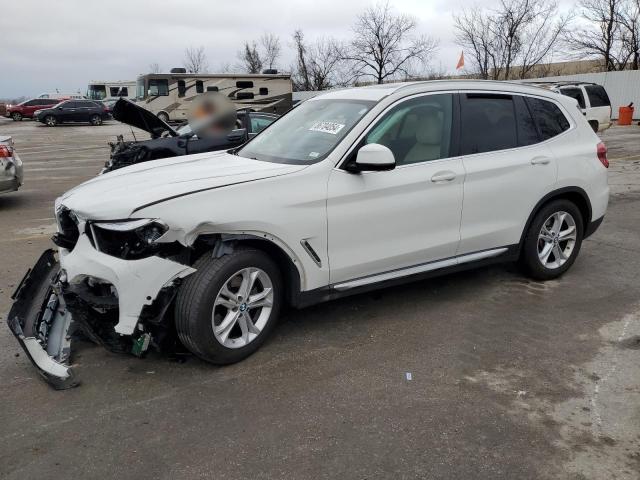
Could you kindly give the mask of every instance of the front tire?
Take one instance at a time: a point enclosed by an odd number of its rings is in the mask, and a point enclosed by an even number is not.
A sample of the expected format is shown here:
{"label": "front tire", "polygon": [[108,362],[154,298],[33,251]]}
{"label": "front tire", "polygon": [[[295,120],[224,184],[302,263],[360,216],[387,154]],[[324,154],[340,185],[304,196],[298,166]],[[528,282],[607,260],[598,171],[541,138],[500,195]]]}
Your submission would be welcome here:
{"label": "front tire", "polygon": [[21,121],[23,117],[21,113],[17,112],[14,112],[12,115],[12,119],[15,121]]}
{"label": "front tire", "polygon": [[161,120],[166,123],[168,123],[169,119],[169,117],[167,113],[163,112],[159,112],[157,115],[157,117]]}
{"label": "front tire", "polygon": [[93,126],[99,126],[103,123],[102,119],[100,115],[92,115],[90,118],[90,124]]}
{"label": "front tire", "polygon": [[55,127],[57,124],[58,123],[56,117],[50,115],[46,117],[45,116],[44,123],[49,127]]}
{"label": "front tire", "polygon": [[557,278],[567,271],[573,264],[580,250],[584,231],[584,225],[581,212],[573,202],[563,199],[551,202],[543,207],[536,215],[530,225],[525,238],[521,260],[526,272],[533,278],[537,280],[547,280]]}
{"label": "front tire", "polygon": [[181,286],[177,295],[175,310],[176,327],[179,339],[192,353],[204,360],[219,365],[235,363],[252,354],[263,344],[276,324],[283,298],[283,284],[280,272],[274,261],[263,251],[251,248],[239,248],[232,253],[214,259],[207,253],[195,263],[196,272],[187,278]]}

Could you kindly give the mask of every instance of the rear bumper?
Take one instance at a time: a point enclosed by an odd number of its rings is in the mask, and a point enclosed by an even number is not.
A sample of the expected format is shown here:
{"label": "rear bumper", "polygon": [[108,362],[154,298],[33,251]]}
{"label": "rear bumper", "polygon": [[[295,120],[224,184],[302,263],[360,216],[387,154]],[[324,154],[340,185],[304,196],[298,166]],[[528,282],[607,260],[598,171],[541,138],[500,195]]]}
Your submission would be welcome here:
{"label": "rear bumper", "polygon": [[18,155],[14,151],[14,156],[0,159],[0,193],[15,191],[23,184],[23,165]]}

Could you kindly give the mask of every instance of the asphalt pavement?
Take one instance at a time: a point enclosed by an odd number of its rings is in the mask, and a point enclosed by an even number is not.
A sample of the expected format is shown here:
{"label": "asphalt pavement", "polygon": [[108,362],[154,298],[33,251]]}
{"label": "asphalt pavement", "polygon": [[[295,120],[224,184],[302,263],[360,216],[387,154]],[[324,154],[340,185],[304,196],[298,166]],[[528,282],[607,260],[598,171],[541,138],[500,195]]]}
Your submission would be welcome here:
{"label": "asphalt pavement", "polygon": [[17,480],[83,478],[154,479],[199,478],[232,479],[640,479],[640,185],[640,127],[615,127],[602,134],[610,149],[612,194],[608,213],[599,231],[584,243],[577,262],[563,278],[545,283],[528,280],[512,265],[486,268],[356,296],[286,314],[273,336],[252,358],[221,369],[188,356],[182,363],[153,353],[144,359],[110,353],[85,343],[76,358],[84,383],[69,391],[54,391],[40,379],[4,324],[14,286],[43,250],[51,246],[49,238],[54,231],[53,200],[64,191],[97,174],[109,154],[107,143],[119,133],[144,138],[146,134],[113,122],[100,127],[78,126],[45,127],[30,121],[15,123],[0,117],[0,132],[13,135],[25,167],[25,186],[18,192],[0,197],[0,478]]}

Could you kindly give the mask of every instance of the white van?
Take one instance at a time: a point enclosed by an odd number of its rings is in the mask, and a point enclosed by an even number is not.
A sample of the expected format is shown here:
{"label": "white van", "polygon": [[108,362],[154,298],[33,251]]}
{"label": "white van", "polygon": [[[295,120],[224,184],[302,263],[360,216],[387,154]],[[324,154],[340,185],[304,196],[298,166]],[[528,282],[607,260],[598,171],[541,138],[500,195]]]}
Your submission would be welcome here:
{"label": "white van", "polygon": [[130,100],[135,100],[136,90],[136,80],[126,81],[117,80],[119,81],[93,81],[88,84],[87,97],[92,100],[105,101],[112,100],[116,100],[120,98],[126,98]]}

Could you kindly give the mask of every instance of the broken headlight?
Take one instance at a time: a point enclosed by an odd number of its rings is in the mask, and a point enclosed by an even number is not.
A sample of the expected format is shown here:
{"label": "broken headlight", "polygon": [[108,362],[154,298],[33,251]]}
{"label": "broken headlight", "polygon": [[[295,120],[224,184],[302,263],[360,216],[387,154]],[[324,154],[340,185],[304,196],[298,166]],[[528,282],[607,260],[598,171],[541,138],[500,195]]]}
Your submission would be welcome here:
{"label": "broken headlight", "polygon": [[89,232],[96,250],[119,258],[130,260],[145,258],[155,254],[159,247],[156,241],[162,237],[169,229],[165,223],[158,219],[138,219],[115,222],[90,222],[89,227]]}

